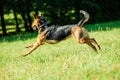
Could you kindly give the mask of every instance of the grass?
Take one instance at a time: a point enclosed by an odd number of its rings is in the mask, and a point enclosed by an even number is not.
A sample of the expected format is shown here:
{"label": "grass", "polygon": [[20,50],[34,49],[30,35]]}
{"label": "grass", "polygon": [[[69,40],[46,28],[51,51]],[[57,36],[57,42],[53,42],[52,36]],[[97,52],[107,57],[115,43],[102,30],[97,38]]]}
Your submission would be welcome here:
{"label": "grass", "polygon": [[[101,30],[97,31],[97,30],[89,32],[91,37],[94,37],[101,46],[102,48],[97,55],[91,48],[84,44],[83,45],[79,44],[73,39],[72,38],[54,45],[46,44],[41,46],[37,49],[30,55],[26,57],[18,57],[22,54],[27,51],[29,50],[24,47],[25,46],[36,41],[36,39],[37,33],[33,33],[19,34],[12,36],[4,37],[0,38],[0,80],[120,80],[120,40],[119,42],[120,36],[120,28],[117,28],[113,26],[111,26],[112,28],[108,30]],[[98,25],[104,26],[109,24],[110,23],[106,23],[102,24]],[[94,25],[88,25],[88,27],[95,26],[96,24]],[[120,27],[120,25],[117,25],[117,27]]]}

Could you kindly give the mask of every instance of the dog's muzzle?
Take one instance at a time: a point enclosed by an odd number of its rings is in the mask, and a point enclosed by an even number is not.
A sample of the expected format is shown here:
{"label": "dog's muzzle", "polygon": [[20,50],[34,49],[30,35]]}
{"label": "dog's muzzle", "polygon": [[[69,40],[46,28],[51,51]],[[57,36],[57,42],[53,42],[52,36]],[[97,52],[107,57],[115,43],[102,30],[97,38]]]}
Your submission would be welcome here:
{"label": "dog's muzzle", "polygon": [[33,30],[37,30],[37,26],[34,25],[33,28]]}

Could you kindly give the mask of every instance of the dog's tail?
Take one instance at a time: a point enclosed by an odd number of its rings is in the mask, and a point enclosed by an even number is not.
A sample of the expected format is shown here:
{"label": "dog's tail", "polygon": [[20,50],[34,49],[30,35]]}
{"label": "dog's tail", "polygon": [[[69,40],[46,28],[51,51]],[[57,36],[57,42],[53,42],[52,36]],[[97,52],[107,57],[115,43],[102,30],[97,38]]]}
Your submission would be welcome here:
{"label": "dog's tail", "polygon": [[85,12],[87,11],[81,10],[80,9],[80,13],[81,13],[85,16],[78,22],[78,26],[82,27],[84,23],[88,21],[89,17],[89,13]]}

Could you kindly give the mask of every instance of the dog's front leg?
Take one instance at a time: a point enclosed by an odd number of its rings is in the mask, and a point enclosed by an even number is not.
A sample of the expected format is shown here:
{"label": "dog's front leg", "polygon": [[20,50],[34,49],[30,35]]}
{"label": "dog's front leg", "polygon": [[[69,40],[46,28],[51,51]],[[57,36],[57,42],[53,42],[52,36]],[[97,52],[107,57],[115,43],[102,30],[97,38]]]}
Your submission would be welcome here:
{"label": "dog's front leg", "polygon": [[44,32],[38,35],[36,43],[32,44],[34,45],[28,46],[32,48],[26,53],[21,56],[27,56],[28,55],[41,45],[44,44],[45,37],[46,31],[44,31]]}
{"label": "dog's front leg", "polygon": [[34,44],[29,44],[31,45],[27,45],[26,48],[30,48],[33,47]]}
{"label": "dog's front leg", "polygon": [[32,52],[42,44],[41,42],[36,42],[30,50],[26,53],[21,56],[25,56],[24,57],[28,55]]}
{"label": "dog's front leg", "polygon": [[44,38],[42,36],[44,35],[38,35],[36,43],[35,43],[32,45],[30,50],[26,53],[21,56],[27,56],[28,55],[41,45],[43,44],[43,42]]}

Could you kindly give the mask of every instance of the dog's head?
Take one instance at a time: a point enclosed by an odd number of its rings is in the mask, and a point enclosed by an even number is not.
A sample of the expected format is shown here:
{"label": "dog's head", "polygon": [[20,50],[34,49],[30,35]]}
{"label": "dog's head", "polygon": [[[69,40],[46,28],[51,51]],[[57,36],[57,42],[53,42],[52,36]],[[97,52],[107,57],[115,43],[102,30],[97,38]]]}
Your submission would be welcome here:
{"label": "dog's head", "polygon": [[37,30],[40,25],[40,14],[39,16],[34,14],[33,13],[34,20],[32,24],[32,28],[35,30],[37,27]]}

